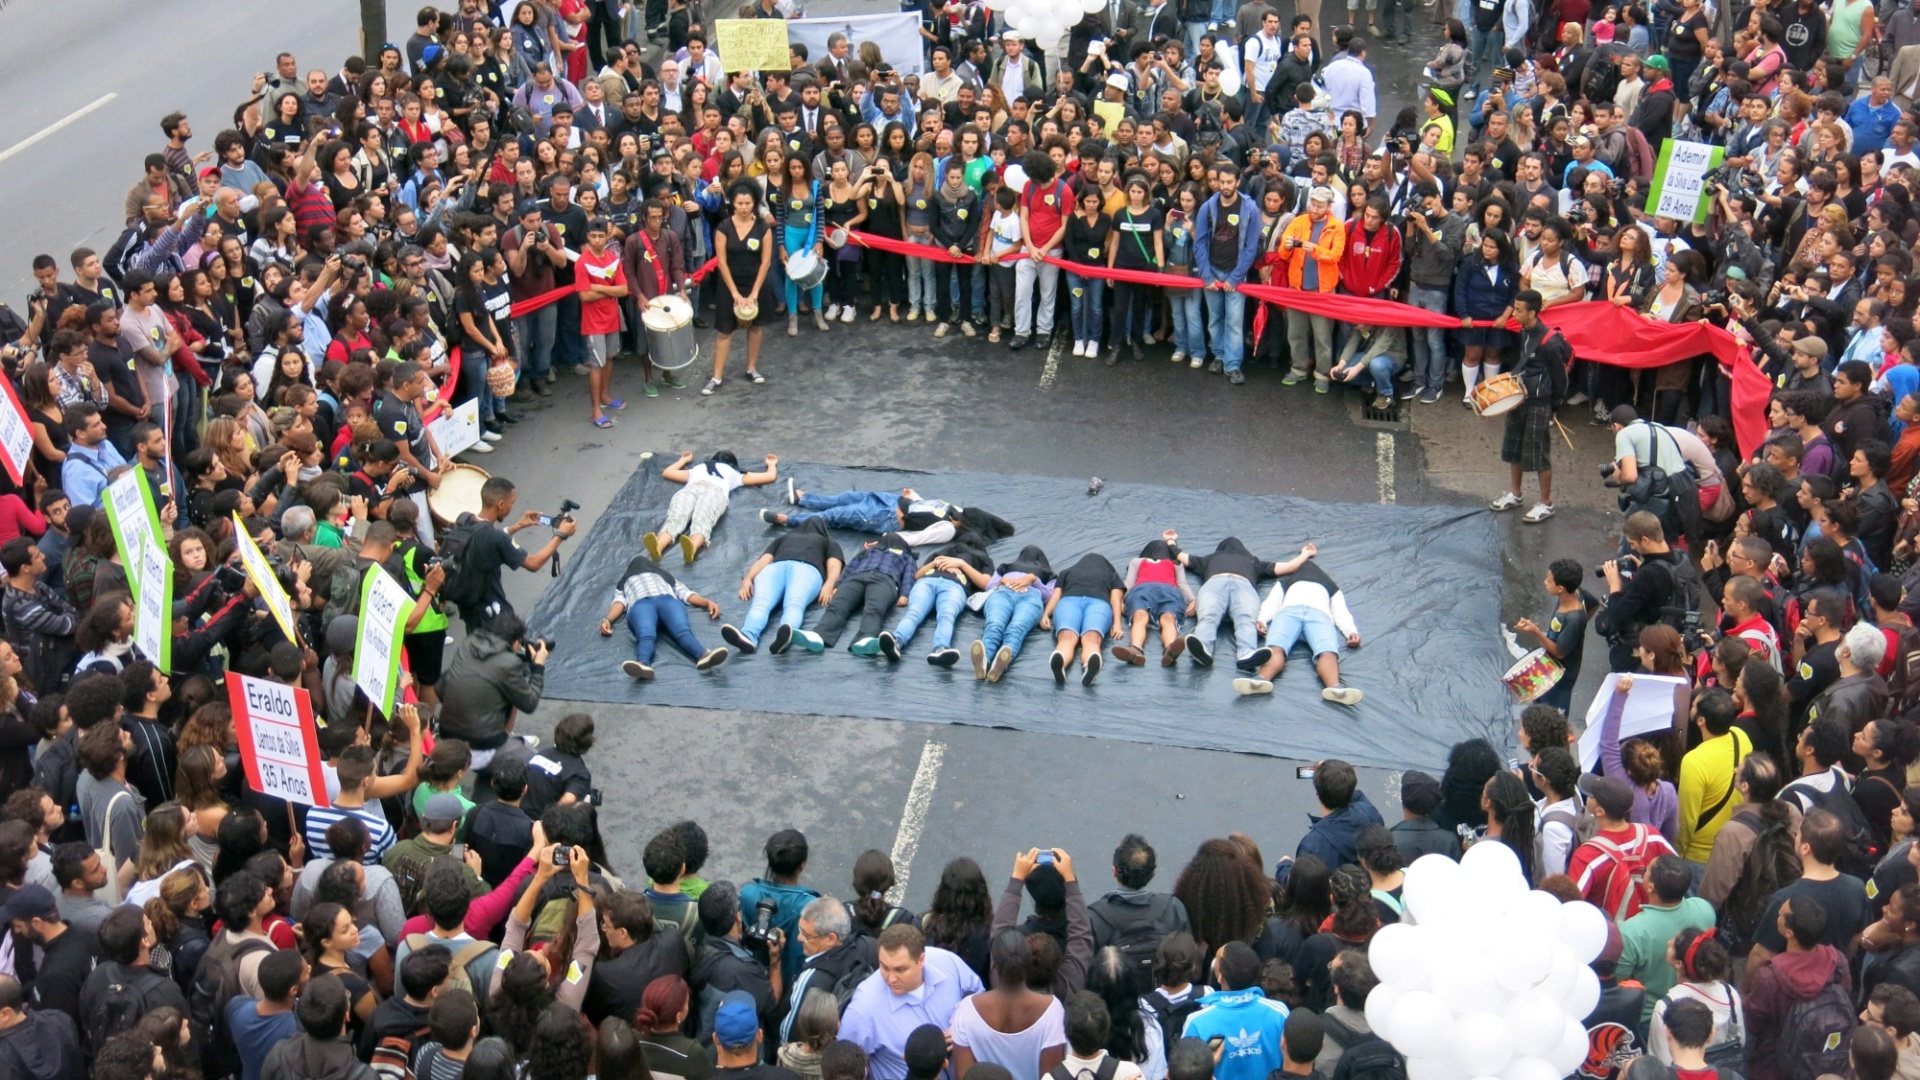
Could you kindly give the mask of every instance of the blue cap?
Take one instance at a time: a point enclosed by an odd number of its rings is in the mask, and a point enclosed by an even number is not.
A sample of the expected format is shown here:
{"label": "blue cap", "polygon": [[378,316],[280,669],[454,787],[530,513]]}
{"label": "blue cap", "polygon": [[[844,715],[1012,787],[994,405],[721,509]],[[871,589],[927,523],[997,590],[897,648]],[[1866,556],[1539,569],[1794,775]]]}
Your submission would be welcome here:
{"label": "blue cap", "polygon": [[724,996],[717,1010],[714,1023],[714,1035],[719,1045],[730,1049],[751,1046],[759,1029],[759,1021],[754,1000],[750,994],[743,990],[732,990]]}

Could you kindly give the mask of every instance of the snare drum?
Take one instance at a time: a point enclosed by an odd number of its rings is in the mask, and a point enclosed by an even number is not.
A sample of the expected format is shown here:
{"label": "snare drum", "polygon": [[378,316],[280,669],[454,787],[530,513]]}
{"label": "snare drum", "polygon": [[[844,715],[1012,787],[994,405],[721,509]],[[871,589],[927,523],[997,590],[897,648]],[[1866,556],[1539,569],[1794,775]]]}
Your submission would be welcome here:
{"label": "snare drum", "polygon": [[1475,386],[1471,394],[1471,402],[1477,414],[1483,417],[1499,415],[1514,409],[1524,402],[1526,396],[1524,387],[1519,378],[1511,373],[1504,373],[1489,378]]}
{"label": "snare drum", "polygon": [[1554,687],[1565,674],[1564,667],[1546,654],[1545,649],[1535,649],[1516,662],[1502,677],[1502,681],[1519,702],[1524,704],[1535,701]]}
{"label": "snare drum", "polygon": [[668,294],[649,301],[640,318],[646,334],[649,356],[654,367],[661,370],[672,371],[688,366],[697,358],[697,345],[694,337],[692,308],[686,299],[676,294]]}
{"label": "snare drum", "polygon": [[801,291],[809,291],[823,283],[827,274],[827,265],[812,250],[808,249],[790,254],[787,261],[786,270],[789,280]]}
{"label": "snare drum", "polygon": [[826,242],[828,246],[837,249],[844,247],[848,243],[850,236],[850,231],[845,225],[832,227],[826,235]]}
{"label": "snare drum", "polygon": [[441,471],[441,484],[427,495],[428,507],[435,526],[440,529],[449,528],[462,513],[478,513],[481,508],[481,488],[490,478],[490,474],[473,464],[455,463]]}

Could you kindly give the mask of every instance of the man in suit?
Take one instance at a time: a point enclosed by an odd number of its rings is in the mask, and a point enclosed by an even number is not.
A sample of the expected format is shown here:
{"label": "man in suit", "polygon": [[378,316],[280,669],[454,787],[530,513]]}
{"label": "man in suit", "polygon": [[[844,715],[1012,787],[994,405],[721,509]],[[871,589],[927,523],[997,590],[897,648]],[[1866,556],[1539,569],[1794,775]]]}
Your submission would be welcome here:
{"label": "man in suit", "polygon": [[1108,41],[1108,56],[1123,57],[1128,56],[1127,45],[1139,9],[1134,0],[1107,0],[1100,8],[1083,16],[1072,28],[1069,35],[1068,63],[1076,71],[1085,62],[1089,43],[1097,38]]}
{"label": "man in suit", "polygon": [[1893,102],[1904,110],[1911,109],[1920,97],[1920,43],[1900,48],[1894,57],[1888,74],[1893,86]]}
{"label": "man in suit", "polygon": [[593,132],[606,129],[610,118],[604,86],[599,80],[589,79],[580,83],[583,99],[581,107],[575,110],[574,125],[584,137],[590,136]]}
{"label": "man in suit", "polygon": [[849,88],[855,83],[867,81],[868,73],[865,64],[852,54],[849,40],[844,33],[834,32],[828,39],[827,55],[817,64],[821,79],[830,87]]}

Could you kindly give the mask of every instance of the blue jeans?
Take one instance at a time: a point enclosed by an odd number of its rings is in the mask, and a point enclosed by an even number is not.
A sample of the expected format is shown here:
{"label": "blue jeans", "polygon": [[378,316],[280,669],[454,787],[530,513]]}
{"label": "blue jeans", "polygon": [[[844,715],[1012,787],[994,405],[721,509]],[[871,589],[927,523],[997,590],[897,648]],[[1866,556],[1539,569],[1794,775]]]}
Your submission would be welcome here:
{"label": "blue jeans", "polygon": [[957,619],[964,606],[967,593],[965,587],[950,578],[931,576],[915,581],[909,593],[908,607],[893,631],[896,642],[903,647],[910,641],[929,613],[935,614],[934,649],[950,648]]}
{"label": "blue jeans", "polygon": [[706,652],[691,630],[685,603],[674,595],[645,597],[627,612],[626,621],[635,638],[635,659],[644,664],[651,664],[655,655],[657,638],[662,630],[671,644],[690,660],[697,660]]}
{"label": "blue jeans", "polygon": [[1499,26],[1487,31],[1480,30],[1469,20],[1467,24],[1469,35],[1469,47],[1468,66],[1471,80],[1476,87],[1479,82],[1479,74],[1484,66],[1489,69],[1500,66],[1504,61],[1503,29]]}
{"label": "blue jeans", "polygon": [[1207,314],[1207,324],[1214,358],[1220,361],[1227,372],[1240,371],[1244,356],[1244,321],[1245,305],[1242,296],[1233,290],[1201,289]]}
{"label": "blue jeans", "polygon": [[1077,634],[1091,633],[1104,634],[1111,630],[1113,622],[1113,611],[1111,603],[1107,599],[1088,597],[1067,596],[1061,598],[1055,606],[1052,621],[1055,633],[1073,632]]}
{"label": "blue jeans", "polygon": [[1303,635],[1312,655],[1338,654],[1341,638],[1330,615],[1305,605],[1282,608],[1268,629],[1266,644],[1283,657]]}
{"label": "blue jeans", "polygon": [[[971,268],[956,266],[950,268],[953,272],[948,275],[948,304],[953,313],[951,321],[957,321],[969,315],[976,323],[985,321],[987,298],[987,285],[986,266],[975,263]],[[962,274],[968,274],[966,280],[971,290],[966,298],[969,302],[969,310],[963,311],[958,308],[962,301]]]}
{"label": "blue jeans", "polygon": [[788,526],[797,526],[814,517],[819,517],[831,528],[883,534],[899,527],[896,511],[897,495],[885,492],[846,491],[829,495],[805,494],[800,496],[798,502],[801,512],[789,513],[787,522]]}
{"label": "blue jeans", "polygon": [[1099,278],[1087,277],[1071,272],[1067,272],[1072,329],[1074,340],[1099,342],[1102,338],[1103,300],[1106,281]]}
{"label": "blue jeans", "polygon": [[[813,232],[808,228],[799,228],[789,225],[784,228],[784,250],[790,255],[805,248]],[[799,301],[798,288],[790,278],[785,282],[784,293],[789,314],[793,315],[799,313]],[[816,311],[824,311],[822,304],[824,284],[814,286],[808,290],[808,295]]]}
{"label": "blue jeans", "polygon": [[[1438,328],[1411,328],[1415,392],[1439,393],[1443,390],[1449,365],[1446,330]],[[1407,298],[1412,305],[1426,311],[1446,314],[1449,300],[1447,289],[1412,284]]]}
{"label": "blue jeans", "polygon": [[553,369],[557,327],[558,305],[548,305],[529,315],[513,318],[512,323],[521,366],[520,375],[522,379],[544,379]]}
{"label": "blue jeans", "polygon": [[[933,260],[925,258],[908,257],[905,261],[907,266],[908,304],[910,311],[922,310],[931,315],[936,307],[936,278]],[[933,243],[930,235],[926,237],[907,236],[907,242],[931,247]]]}
{"label": "blue jeans", "polygon": [[750,606],[745,621],[739,628],[747,638],[757,644],[776,604],[781,605],[780,623],[798,629],[803,622],[807,607],[819,596],[824,582],[822,573],[810,564],[792,560],[782,560],[771,563],[755,578]]}
{"label": "blue jeans", "polygon": [[555,310],[554,320],[556,325],[554,363],[576,368],[587,361],[586,341],[580,332],[581,308],[577,295],[569,295],[562,298],[548,310]]}
{"label": "blue jeans", "polygon": [[1182,21],[1182,36],[1186,46],[1186,55],[1190,57],[1197,56],[1200,49],[1200,41],[1207,31],[1207,21]]}
{"label": "blue jeans", "polygon": [[1174,348],[1191,356],[1204,356],[1206,347],[1204,303],[1200,289],[1168,289]]}
{"label": "blue jeans", "polygon": [[988,656],[992,657],[1003,644],[1017,657],[1026,636],[1037,624],[1043,613],[1045,601],[1037,586],[1031,586],[1022,593],[1002,586],[994,589],[986,598],[983,613],[986,624],[981,638]]}
{"label": "blue jeans", "polygon": [[[1231,0],[1211,0],[1209,16],[1209,22],[1220,24],[1232,24],[1235,19],[1235,6]],[[1194,51],[1197,55],[1197,45]]]}

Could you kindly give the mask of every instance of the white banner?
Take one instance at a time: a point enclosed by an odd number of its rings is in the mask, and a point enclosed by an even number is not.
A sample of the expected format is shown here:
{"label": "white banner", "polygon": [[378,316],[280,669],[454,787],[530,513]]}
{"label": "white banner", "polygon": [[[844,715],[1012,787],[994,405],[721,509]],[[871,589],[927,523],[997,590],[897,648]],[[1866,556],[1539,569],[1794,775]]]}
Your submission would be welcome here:
{"label": "white banner", "polygon": [[144,540],[138,560],[136,581],[140,582],[136,603],[135,643],[144,654],[164,667],[169,656],[172,627],[171,611],[172,585],[172,565],[167,551],[151,538]]}
{"label": "white banner", "polygon": [[[1642,674],[1635,674],[1620,719],[1617,739],[1624,741],[1636,735],[1670,729],[1672,725],[1675,687],[1687,684],[1684,678]],[[1619,676],[1610,674],[1605,677],[1588,710],[1585,729],[1578,741],[1578,758],[1584,772],[1593,770],[1599,762],[1604,721],[1617,696]]]}
{"label": "white banner", "polygon": [[443,456],[449,458],[471,447],[480,440],[481,431],[478,413],[479,399],[475,397],[460,405],[441,409],[437,416],[426,426]]}
{"label": "white banner", "polygon": [[[30,464],[33,446],[31,424],[24,407],[11,380],[0,379],[0,386],[4,386],[5,392],[0,397],[0,460],[17,485],[24,485],[26,472]],[[59,477],[48,478],[50,483],[57,483]]]}
{"label": "white banner", "polygon": [[925,71],[918,13],[894,13],[790,19],[787,24],[789,43],[806,45],[809,65],[817,65],[829,56],[827,40],[835,32],[845,34],[854,49],[866,41],[872,41],[878,46],[883,57],[900,74],[920,74]]}
{"label": "white banner", "polygon": [[363,581],[353,673],[355,683],[384,716],[391,716],[398,680],[401,635],[413,606],[409,593],[380,566],[371,566]]}

